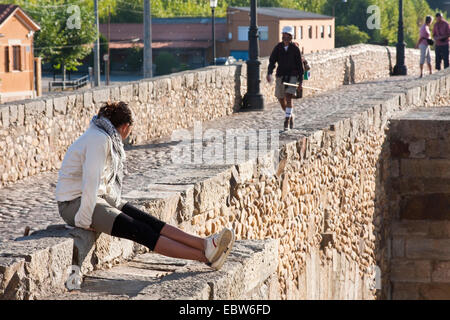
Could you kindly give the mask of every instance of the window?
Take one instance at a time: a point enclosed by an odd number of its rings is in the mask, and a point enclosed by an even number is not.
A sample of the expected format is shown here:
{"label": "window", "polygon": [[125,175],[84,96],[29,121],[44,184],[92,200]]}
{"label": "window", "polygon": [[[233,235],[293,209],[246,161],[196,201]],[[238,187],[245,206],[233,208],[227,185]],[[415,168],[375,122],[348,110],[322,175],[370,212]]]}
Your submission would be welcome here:
{"label": "window", "polygon": [[324,26],[321,26],[320,30],[321,38],[324,38],[325,36],[325,30]]}
{"label": "window", "polygon": [[[247,26],[239,26],[238,29],[238,41],[248,41],[248,37],[249,27]],[[260,40],[268,40],[268,26],[258,26],[259,41]]]}
{"label": "window", "polygon": [[249,27],[247,26],[239,26],[238,29],[238,41],[248,41],[248,37]]}
{"label": "window", "polygon": [[316,26],[316,40],[318,37],[318,26]]}
{"label": "window", "polygon": [[332,36],[332,27],[330,24],[328,27],[328,35],[330,39]]}
{"label": "window", "polygon": [[259,38],[259,40],[268,40],[268,26],[258,26]]}
{"label": "window", "polygon": [[19,71],[20,70],[21,56],[21,47],[19,46],[13,46],[13,70]]}
{"label": "window", "polygon": [[9,62],[10,64],[9,52],[9,48],[7,45],[5,48],[4,54],[5,52],[5,72],[9,72],[10,71]]}
{"label": "window", "polygon": [[298,39],[303,39],[303,28],[304,27],[300,26],[298,28]]}
{"label": "window", "polygon": [[313,35],[312,26],[308,26],[308,34],[310,39],[312,39]]}

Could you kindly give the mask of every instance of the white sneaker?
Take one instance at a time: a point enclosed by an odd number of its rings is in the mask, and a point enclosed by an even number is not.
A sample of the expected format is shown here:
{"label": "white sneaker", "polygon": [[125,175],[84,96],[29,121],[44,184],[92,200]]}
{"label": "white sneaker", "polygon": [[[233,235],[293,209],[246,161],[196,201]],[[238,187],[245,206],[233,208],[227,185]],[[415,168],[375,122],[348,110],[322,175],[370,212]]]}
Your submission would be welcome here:
{"label": "white sneaker", "polygon": [[210,266],[216,270],[222,269],[221,268],[225,262],[226,259],[231,251],[234,244],[235,239],[235,235],[233,230],[231,230],[232,232],[232,238],[228,246],[225,250],[221,255],[219,259],[218,259],[210,265]]}
{"label": "white sneaker", "polygon": [[227,228],[224,228],[220,233],[212,235],[206,239],[206,244],[205,255],[209,262],[211,264],[217,261],[221,256],[224,251],[226,251],[232,241],[234,241],[234,231]]}

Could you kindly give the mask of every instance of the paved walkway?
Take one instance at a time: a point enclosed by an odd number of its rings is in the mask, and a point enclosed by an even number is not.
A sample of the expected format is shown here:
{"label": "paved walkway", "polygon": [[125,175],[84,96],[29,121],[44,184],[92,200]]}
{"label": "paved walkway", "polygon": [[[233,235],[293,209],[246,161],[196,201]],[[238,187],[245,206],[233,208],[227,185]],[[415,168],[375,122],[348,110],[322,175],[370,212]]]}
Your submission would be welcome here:
{"label": "paved walkway", "polygon": [[[404,88],[415,86],[422,81],[426,81],[413,76],[382,79],[365,83],[353,84],[303,99],[294,101],[296,118],[294,129],[288,132],[283,132],[283,114],[278,104],[268,104],[264,112],[241,112],[222,118],[202,123],[203,131],[208,129],[225,130],[233,128],[240,129],[266,129],[279,131],[279,145],[327,126],[333,118],[339,119],[346,118],[353,113],[366,108],[368,104],[385,99]],[[27,225],[33,230],[43,229],[52,224],[59,224],[64,223],[58,214],[54,194],[57,178],[57,172],[48,172],[27,178],[10,186],[0,189],[0,240],[12,240],[22,235]],[[124,195],[133,190],[141,190],[150,183],[183,184],[190,183],[194,180],[211,177],[223,170],[224,165],[211,165],[207,163],[196,165],[182,165],[172,163],[171,152],[175,146],[181,146],[180,141],[172,141],[170,137],[148,142],[149,143],[127,148],[128,166],[129,175],[124,179]],[[203,141],[203,146],[211,146],[213,141]],[[188,167],[193,170],[184,171]]]}

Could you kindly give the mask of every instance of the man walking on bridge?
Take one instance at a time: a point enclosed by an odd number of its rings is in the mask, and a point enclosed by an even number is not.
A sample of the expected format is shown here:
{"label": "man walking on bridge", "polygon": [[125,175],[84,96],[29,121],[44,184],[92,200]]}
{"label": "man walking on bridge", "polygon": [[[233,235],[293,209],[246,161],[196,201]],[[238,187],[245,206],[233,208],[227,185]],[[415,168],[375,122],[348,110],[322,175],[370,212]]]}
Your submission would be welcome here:
{"label": "man walking on bridge", "polygon": [[444,60],[444,68],[449,68],[449,47],[450,27],[448,22],[444,20],[441,13],[436,13],[436,22],[433,29],[433,35],[436,42],[435,50],[436,68],[437,70],[441,70],[441,61]]}
{"label": "man walking on bridge", "polygon": [[[278,65],[276,72],[275,95],[278,99],[282,109],[285,113],[284,129],[288,130],[293,128],[294,116],[292,110],[293,106],[291,101],[296,94],[296,90],[301,91],[304,71],[301,53],[299,47],[292,42],[294,34],[294,28],[291,26],[285,26],[282,30],[282,42],[278,43],[273,50],[269,60],[267,80],[270,83],[272,79],[272,75],[276,62]],[[288,83],[292,85],[286,85],[285,83]]]}

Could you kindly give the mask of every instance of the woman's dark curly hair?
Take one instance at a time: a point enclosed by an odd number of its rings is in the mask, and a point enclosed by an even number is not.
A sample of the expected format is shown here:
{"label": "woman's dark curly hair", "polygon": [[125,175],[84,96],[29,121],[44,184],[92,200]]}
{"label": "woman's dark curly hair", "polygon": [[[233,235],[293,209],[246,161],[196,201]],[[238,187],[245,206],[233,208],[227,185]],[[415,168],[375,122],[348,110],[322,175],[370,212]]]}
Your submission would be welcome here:
{"label": "woman's dark curly hair", "polygon": [[134,120],[133,119],[132,112],[127,103],[120,101],[118,102],[108,102],[103,105],[100,109],[98,113],[98,117],[104,117],[110,120],[113,125],[117,128],[124,124],[128,123],[132,125]]}

